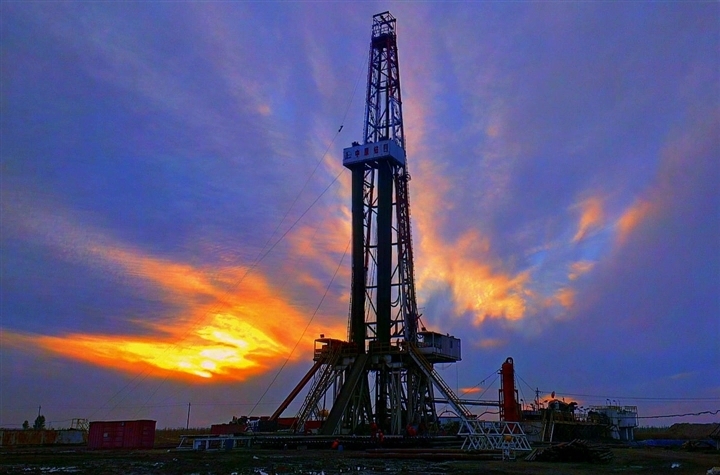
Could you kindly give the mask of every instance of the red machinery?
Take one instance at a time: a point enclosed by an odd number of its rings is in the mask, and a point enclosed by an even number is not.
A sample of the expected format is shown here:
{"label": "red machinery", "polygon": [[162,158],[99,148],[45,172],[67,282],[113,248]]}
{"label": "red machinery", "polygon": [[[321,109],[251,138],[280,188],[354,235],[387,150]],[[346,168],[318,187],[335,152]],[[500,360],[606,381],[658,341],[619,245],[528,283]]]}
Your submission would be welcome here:
{"label": "red machinery", "polygon": [[500,376],[501,374],[501,386],[499,391],[500,407],[500,419],[509,422],[517,422],[521,420],[520,414],[520,407],[518,401],[518,394],[515,388],[515,382],[513,361],[512,357],[508,357],[501,367]]}

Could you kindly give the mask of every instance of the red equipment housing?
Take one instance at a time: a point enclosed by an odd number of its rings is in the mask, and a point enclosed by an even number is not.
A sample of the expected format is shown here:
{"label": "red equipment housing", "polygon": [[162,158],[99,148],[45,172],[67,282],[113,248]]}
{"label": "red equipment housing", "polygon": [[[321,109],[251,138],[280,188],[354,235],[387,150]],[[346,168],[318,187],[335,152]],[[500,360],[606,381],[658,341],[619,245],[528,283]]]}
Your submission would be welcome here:
{"label": "red equipment housing", "polygon": [[518,401],[517,391],[515,388],[515,384],[513,360],[511,357],[508,357],[501,367],[501,387],[499,391],[500,407],[500,419],[509,422],[519,422],[521,419],[520,407]]}

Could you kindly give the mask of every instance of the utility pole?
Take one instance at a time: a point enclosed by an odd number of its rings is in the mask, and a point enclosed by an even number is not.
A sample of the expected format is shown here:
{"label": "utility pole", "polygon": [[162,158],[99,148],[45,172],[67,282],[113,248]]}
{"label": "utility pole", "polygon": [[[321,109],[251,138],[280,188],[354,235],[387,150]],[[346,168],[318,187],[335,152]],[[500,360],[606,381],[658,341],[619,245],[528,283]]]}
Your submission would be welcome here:
{"label": "utility pole", "polygon": [[188,403],[187,421],[186,424],[186,430],[189,429],[190,413],[191,407],[191,403]]}

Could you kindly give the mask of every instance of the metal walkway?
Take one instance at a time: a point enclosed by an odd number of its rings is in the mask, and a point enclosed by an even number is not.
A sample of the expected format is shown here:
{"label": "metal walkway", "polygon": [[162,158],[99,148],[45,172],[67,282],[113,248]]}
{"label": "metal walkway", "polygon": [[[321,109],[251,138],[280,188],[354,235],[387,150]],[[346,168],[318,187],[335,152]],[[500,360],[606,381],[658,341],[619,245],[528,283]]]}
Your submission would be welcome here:
{"label": "metal walkway", "polygon": [[409,345],[409,353],[412,358],[426,375],[446,398],[449,405],[454,409],[461,420],[461,427],[458,435],[463,436],[464,440],[461,449],[474,451],[481,450],[496,450],[501,452],[503,459],[515,459],[515,451],[530,451],[531,447],[521,426],[518,422],[495,421],[481,421],[469,411],[433,367],[417,350],[413,345]]}

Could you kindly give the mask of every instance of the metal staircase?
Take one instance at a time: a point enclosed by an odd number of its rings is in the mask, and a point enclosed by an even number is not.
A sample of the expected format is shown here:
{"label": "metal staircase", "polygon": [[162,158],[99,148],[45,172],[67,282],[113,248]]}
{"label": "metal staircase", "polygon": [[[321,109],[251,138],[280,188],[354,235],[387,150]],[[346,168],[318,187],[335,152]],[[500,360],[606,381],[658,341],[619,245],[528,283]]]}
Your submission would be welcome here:
{"label": "metal staircase", "polygon": [[448,403],[455,411],[461,420],[461,426],[458,435],[465,437],[461,450],[496,450],[501,451],[503,459],[514,459],[516,451],[527,451],[531,450],[529,443],[521,425],[517,422],[495,421],[481,421],[468,410],[454,392],[434,369],[432,364],[428,362],[412,343],[408,353],[425,374],[446,398]]}
{"label": "metal staircase", "polygon": [[435,385],[446,398],[448,402],[456,412],[459,417],[466,419],[474,419],[474,417],[466,407],[462,403],[455,393],[435,370],[432,364],[428,362],[423,355],[419,352],[414,344],[409,344],[409,354],[423,372]]}
{"label": "metal staircase", "polygon": [[[366,367],[368,360],[368,354],[361,354],[356,356],[355,360],[349,374],[345,380],[331,410],[329,415],[322,428],[322,435],[332,435],[338,432],[338,426],[343,415],[348,408],[348,404],[355,394],[355,390],[359,382],[366,373]],[[353,410],[356,411],[361,411],[363,403],[359,402]]]}
{"label": "metal staircase", "polygon": [[305,423],[316,409],[317,404],[334,380],[338,370],[336,366],[342,352],[342,347],[338,345],[334,347],[322,362],[323,366],[319,374],[314,379],[313,384],[308,392],[298,413],[296,419],[291,428],[293,432],[297,432],[303,429]]}

